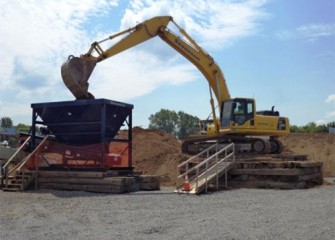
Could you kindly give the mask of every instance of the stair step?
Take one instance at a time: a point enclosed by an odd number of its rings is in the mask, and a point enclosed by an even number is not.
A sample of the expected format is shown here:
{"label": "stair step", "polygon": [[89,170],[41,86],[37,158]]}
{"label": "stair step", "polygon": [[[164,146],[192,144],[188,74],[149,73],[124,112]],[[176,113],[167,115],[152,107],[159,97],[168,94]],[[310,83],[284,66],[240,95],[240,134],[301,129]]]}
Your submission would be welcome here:
{"label": "stair step", "polygon": [[32,172],[25,172],[24,174],[20,173],[16,174],[16,176],[22,176],[20,177],[25,176],[33,176],[34,173]]}
{"label": "stair step", "polygon": [[19,176],[18,175],[14,178],[12,179],[30,179],[33,177],[31,176],[23,176],[25,177]]}
{"label": "stair step", "polygon": [[[31,180],[33,178],[29,177],[24,177],[26,178],[19,177],[21,178],[8,178],[8,182],[10,183],[15,182],[26,182]],[[4,183],[6,181],[5,177],[4,179]]]}
{"label": "stair step", "polygon": [[8,186],[6,187],[13,187],[20,186],[21,188],[22,184],[20,183],[11,183],[6,185]]}
{"label": "stair step", "polygon": [[13,192],[17,191],[21,191],[27,187],[31,182],[33,178],[33,173],[29,172],[28,174],[21,175],[21,174],[13,176],[8,176],[7,179],[7,185],[6,183],[6,179],[4,179],[4,182],[5,186],[1,189],[4,191],[9,191]]}
{"label": "stair step", "polygon": [[21,185],[26,183],[27,182],[22,182],[24,183],[20,182],[17,182],[13,181],[15,182],[9,181],[7,182],[7,186],[17,185]]}
{"label": "stair step", "polygon": [[[21,175],[28,176],[33,176],[34,174],[35,173],[30,171],[28,172],[24,172],[24,174],[21,172],[16,171],[16,174],[13,174],[17,176],[23,176]],[[12,175],[8,175],[11,176],[12,176]]]}
{"label": "stair step", "polygon": [[6,187],[8,188],[2,188],[2,191],[15,192],[21,191],[21,188],[14,188],[8,187],[10,188]]}

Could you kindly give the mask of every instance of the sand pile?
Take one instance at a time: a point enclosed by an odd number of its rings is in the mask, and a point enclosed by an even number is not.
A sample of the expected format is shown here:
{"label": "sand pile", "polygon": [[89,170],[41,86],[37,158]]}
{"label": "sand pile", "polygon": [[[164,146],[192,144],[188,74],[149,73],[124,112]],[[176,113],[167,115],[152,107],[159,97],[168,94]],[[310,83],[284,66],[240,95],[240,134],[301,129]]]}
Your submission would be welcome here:
{"label": "sand pile", "polygon": [[[173,135],[157,130],[143,129],[139,127],[133,127],[133,166],[135,171],[140,171],[144,174],[151,175],[157,175],[161,176],[161,186],[174,186],[177,178],[177,165],[182,162],[188,159],[190,156],[181,153],[181,143]],[[128,134],[126,131],[120,131],[120,136]]]}
{"label": "sand pile", "polygon": [[312,161],[323,162],[323,177],[335,177],[335,134],[319,133],[297,133],[279,138],[283,143],[286,149],[294,153],[300,154],[304,154],[308,155],[308,159]]}

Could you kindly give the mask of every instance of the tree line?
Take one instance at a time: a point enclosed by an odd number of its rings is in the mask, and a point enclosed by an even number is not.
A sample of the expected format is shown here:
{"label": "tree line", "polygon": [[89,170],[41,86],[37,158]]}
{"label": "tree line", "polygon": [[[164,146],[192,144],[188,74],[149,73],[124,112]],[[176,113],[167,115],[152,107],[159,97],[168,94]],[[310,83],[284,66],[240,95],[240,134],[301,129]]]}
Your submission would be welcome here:
{"label": "tree line", "polygon": [[30,130],[30,126],[25,124],[20,123],[14,127],[12,119],[9,117],[1,117],[0,122],[1,122],[0,124],[1,128],[14,128],[16,129],[16,133],[17,134],[8,136],[9,135],[0,135],[0,142],[7,141],[9,146],[16,146],[17,144],[17,140],[19,136],[20,132],[27,132]]}
{"label": "tree line", "polygon": [[[177,112],[166,109],[161,109],[160,111],[154,114],[150,115],[149,120],[150,121],[149,128],[152,129],[158,129],[170,133],[179,139],[183,139],[189,135],[195,134],[199,133],[199,124],[200,120],[198,117],[190,115],[181,111]],[[290,125],[291,133],[326,133],[330,127],[335,129],[335,121],[324,124],[316,124],[314,121],[302,126],[294,125]]]}
{"label": "tree line", "polygon": [[311,122],[307,124],[302,126],[292,125],[290,126],[291,130],[291,133],[326,133],[330,127],[333,128],[335,128],[335,121],[324,124],[316,124],[315,122]]}
{"label": "tree line", "polygon": [[[186,113],[182,111],[178,111],[178,112],[166,109],[161,109],[160,111],[150,115],[149,118],[149,124],[148,129],[154,129],[161,130],[171,134],[177,138],[181,140],[190,135],[197,134],[199,133],[199,127],[200,119],[197,117]],[[291,125],[291,133],[324,133],[328,132],[328,127],[335,128],[335,121],[324,124],[316,124],[315,122],[311,122],[303,126]],[[31,126],[20,123],[14,127],[11,117],[1,117],[1,128],[16,128],[16,136],[10,136],[0,135],[0,141],[6,140],[12,144],[16,142],[20,132],[28,132]]]}
{"label": "tree line", "polygon": [[186,113],[182,111],[178,111],[178,112],[166,109],[161,109],[160,111],[150,115],[149,118],[149,124],[148,129],[154,129],[161,130],[171,134],[178,139],[183,139],[188,136],[199,132],[199,127],[200,119],[197,117]]}

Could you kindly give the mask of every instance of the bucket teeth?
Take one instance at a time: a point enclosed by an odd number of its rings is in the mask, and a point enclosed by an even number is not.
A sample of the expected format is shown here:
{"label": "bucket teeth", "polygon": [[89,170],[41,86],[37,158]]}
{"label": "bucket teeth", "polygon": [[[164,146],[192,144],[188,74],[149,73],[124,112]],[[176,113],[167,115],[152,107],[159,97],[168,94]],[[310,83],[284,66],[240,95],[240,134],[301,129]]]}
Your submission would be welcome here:
{"label": "bucket teeth", "polygon": [[61,72],[62,78],[66,86],[77,99],[90,99],[95,97],[92,94],[88,92],[88,86],[89,88],[88,80],[95,67],[96,63],[95,61],[86,60],[82,58],[70,56],[68,60],[64,62],[61,68]]}

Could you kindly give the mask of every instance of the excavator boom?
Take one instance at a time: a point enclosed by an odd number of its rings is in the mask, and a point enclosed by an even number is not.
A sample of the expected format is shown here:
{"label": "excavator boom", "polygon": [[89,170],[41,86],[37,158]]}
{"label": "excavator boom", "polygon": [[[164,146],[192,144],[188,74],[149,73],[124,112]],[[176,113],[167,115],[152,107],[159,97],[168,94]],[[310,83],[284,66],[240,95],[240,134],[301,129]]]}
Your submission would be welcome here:
{"label": "excavator boom", "polygon": [[[196,66],[205,77],[215,95],[220,108],[223,101],[230,99],[229,92],[222,72],[211,56],[204,50],[178,25],[174,22],[172,16],[158,16],[150,19],[133,27],[110,36],[102,41],[92,43],[89,51],[85,54],[78,57],[70,56],[68,60],[63,64],[61,69],[63,81],[68,88],[77,99],[93,98],[93,95],[88,92],[88,80],[97,63],[135,46],[157,36],[161,37],[165,42],[177,51]],[[101,43],[126,34],[126,36],[105,50],[100,45]],[[167,26],[171,21],[179,30],[182,36],[181,37],[173,33]],[[187,43],[184,39],[188,41]]]}
{"label": "excavator boom", "polygon": [[[157,36],[158,36],[180,54],[197,67],[209,84],[210,102],[212,113],[212,123],[208,124],[202,121],[202,132],[205,132],[207,136],[198,136],[194,138],[186,139],[183,144],[183,151],[189,153],[203,147],[203,142],[215,140],[221,142],[233,142],[241,145],[244,150],[246,145],[248,150],[258,152],[266,153],[271,152],[276,153],[280,152],[282,148],[281,143],[275,138],[289,133],[289,123],[288,119],[284,117],[280,117],[278,112],[273,111],[265,111],[257,112],[254,99],[242,98],[237,98],[231,99],[222,71],[211,56],[203,49],[179,26],[174,22],[172,16],[158,16],[150,19],[130,28],[112,35],[105,39],[92,43],[87,53],[77,57],[70,56],[66,62],[62,65],[61,70],[63,81],[68,88],[77,99],[95,98],[88,90],[89,85],[88,80],[97,63],[102,61]],[[114,44],[106,49],[102,48],[101,43],[112,39],[116,40]],[[167,27],[170,22],[179,30],[179,35],[175,34]],[[215,105],[213,95],[216,99],[219,110],[219,117],[216,116]],[[120,40],[114,39],[121,36],[124,37]],[[269,138],[266,140],[262,139],[265,136]]]}

